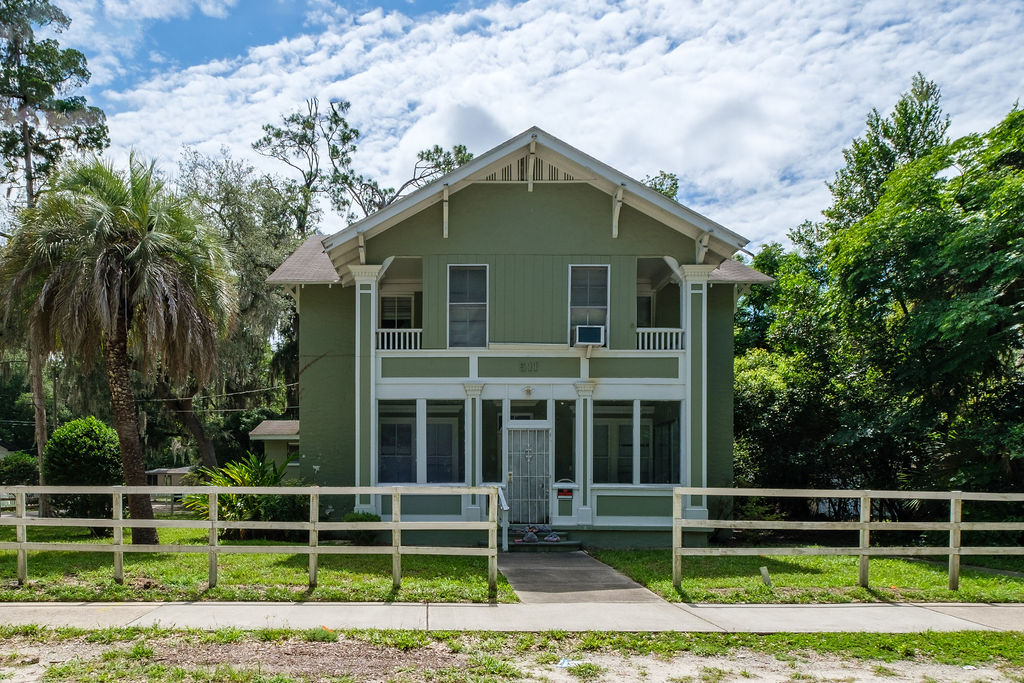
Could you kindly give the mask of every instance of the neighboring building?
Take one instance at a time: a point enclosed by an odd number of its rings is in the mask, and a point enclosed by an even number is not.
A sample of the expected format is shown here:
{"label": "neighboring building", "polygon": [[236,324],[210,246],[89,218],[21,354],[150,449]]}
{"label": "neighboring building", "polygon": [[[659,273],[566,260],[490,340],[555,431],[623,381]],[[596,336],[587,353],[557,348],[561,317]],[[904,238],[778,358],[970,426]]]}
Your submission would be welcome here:
{"label": "neighboring building", "polygon": [[[266,459],[273,462],[279,466],[283,465],[289,457],[298,454],[300,441],[298,420],[264,420],[249,433],[250,441],[257,441],[262,443]],[[298,461],[290,462],[286,475],[286,479],[296,479],[295,473],[299,466]]]}
{"label": "neighboring building", "polygon": [[[748,240],[534,127],[401,200],[331,236],[309,238],[267,281],[286,286],[296,300],[300,325],[300,477],[322,485],[411,485],[498,484],[505,487],[513,522],[550,523],[581,537],[603,530],[664,531],[670,528],[673,485],[730,485],[732,477],[733,312],[743,286],[772,280],[730,259]],[[484,501],[469,496],[451,496],[402,511],[455,519],[480,519]],[[348,505],[389,515],[387,496],[362,496]],[[707,518],[706,500],[694,499],[685,507],[688,518]]]}
{"label": "neighboring building", "polygon": [[184,477],[195,469],[194,465],[174,468],[158,468],[145,471],[147,479],[147,485],[154,486],[178,486],[182,485]]}

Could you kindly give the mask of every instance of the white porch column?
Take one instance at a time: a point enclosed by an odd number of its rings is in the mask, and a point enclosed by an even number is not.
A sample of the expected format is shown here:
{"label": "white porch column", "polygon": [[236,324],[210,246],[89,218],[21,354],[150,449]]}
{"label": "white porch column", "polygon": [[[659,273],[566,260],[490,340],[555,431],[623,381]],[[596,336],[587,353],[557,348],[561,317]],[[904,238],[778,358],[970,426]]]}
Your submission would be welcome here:
{"label": "white porch column", "polygon": [[[482,416],[481,395],[484,387],[483,383],[465,383],[463,387],[466,394],[465,423],[465,455],[466,481],[471,486],[480,486],[482,482],[481,470],[482,466]],[[487,518],[480,504],[486,502],[481,496],[470,496],[463,499],[469,501],[464,503],[464,518],[472,520],[483,520]]]}
{"label": "white porch column", "polygon": [[[382,265],[351,265],[348,269],[355,282],[356,294],[355,327],[355,450],[355,485],[360,486],[376,485],[375,458],[377,436],[377,409],[375,396],[376,376],[377,282]],[[364,495],[356,497],[355,510],[377,512],[372,496]]]}
{"label": "white porch column", "polygon": [[593,430],[593,402],[592,398],[595,387],[595,382],[579,382],[574,385],[578,396],[577,405],[577,440],[579,457],[577,463],[580,498],[577,516],[577,524],[587,527],[593,523],[593,507],[590,500],[591,492],[592,474],[591,467],[593,452],[592,434]]}

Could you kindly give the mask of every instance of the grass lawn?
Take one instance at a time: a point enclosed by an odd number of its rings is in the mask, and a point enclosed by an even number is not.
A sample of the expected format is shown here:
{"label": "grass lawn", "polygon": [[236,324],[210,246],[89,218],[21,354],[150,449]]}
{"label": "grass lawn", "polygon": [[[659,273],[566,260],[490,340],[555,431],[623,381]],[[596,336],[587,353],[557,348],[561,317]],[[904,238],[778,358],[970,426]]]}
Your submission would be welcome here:
{"label": "grass lawn", "polygon": [[[965,568],[961,570],[959,591],[949,591],[945,565],[886,558],[872,558],[870,564],[870,588],[858,587],[858,561],[856,557],[835,556],[813,557],[684,557],[682,589],[677,592],[672,583],[670,550],[590,550],[594,557],[612,566],[669,601],[724,603],[827,603],[888,601],[967,602],[1024,602],[1024,577],[1002,576]],[[774,588],[763,585],[759,570],[762,565],[768,568]]]}
{"label": "grass lawn", "polygon": [[[154,628],[126,628],[95,630],[0,626],[0,676],[51,680],[115,680],[260,682],[389,680],[445,683],[516,680],[569,680],[688,681],[695,682],[763,679],[799,681],[848,680],[889,676],[910,680],[963,680],[981,675],[984,680],[1024,681],[1024,640],[1020,633],[970,632],[903,634],[834,633],[830,634],[787,634],[544,632],[539,633],[443,632],[369,630],[335,631],[321,628],[302,631],[278,629],[197,631]],[[840,679],[821,677],[828,670],[843,672]]]}
{"label": "grass lawn", "polygon": [[[314,601],[487,602],[487,561],[484,557],[404,556],[402,586],[397,592],[392,590],[391,555],[320,555],[317,588],[309,590],[306,555],[220,555],[217,587],[207,589],[208,556],[204,553],[152,554],[124,553],[124,583],[120,586],[113,581],[113,557],[111,553],[30,552],[28,558],[28,583],[20,588],[16,582],[16,552],[0,550],[0,601],[223,600]],[[28,529],[28,540],[94,543],[111,541],[97,539],[81,528],[37,527]],[[160,541],[169,544],[205,544],[207,532],[201,529],[159,529]],[[519,601],[502,575],[498,576],[498,602]],[[14,540],[14,528],[0,527],[0,540]],[[249,541],[255,543],[273,545],[269,542]],[[222,541],[226,546],[238,542]]]}

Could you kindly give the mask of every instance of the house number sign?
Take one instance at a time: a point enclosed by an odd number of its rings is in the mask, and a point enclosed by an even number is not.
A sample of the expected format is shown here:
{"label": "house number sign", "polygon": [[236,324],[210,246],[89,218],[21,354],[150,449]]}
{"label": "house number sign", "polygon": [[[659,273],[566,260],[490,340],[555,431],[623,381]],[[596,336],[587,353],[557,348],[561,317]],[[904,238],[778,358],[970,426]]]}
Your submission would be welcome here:
{"label": "house number sign", "polygon": [[522,374],[534,374],[538,373],[539,369],[539,361],[533,360],[535,361],[523,361],[519,363],[519,372]]}

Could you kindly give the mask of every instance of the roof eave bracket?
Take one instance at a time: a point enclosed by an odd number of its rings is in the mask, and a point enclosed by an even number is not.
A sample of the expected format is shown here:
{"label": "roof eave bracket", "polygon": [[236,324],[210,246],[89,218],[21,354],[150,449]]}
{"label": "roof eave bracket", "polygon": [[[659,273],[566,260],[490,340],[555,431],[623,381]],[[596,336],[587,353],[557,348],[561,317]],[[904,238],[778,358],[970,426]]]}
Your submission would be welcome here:
{"label": "roof eave bracket", "polygon": [[612,237],[617,239],[618,235],[619,220],[623,199],[625,184],[620,184],[617,188],[614,196],[612,216]]}
{"label": "roof eave bracket", "polygon": [[359,259],[360,265],[366,265],[366,257],[365,238],[363,233],[358,233],[358,247]]}
{"label": "roof eave bracket", "polygon": [[447,240],[448,236],[449,224],[449,185],[445,183],[442,189],[442,208],[443,216],[442,237]]}
{"label": "roof eave bracket", "polygon": [[711,231],[702,231],[696,240],[696,248],[695,261],[698,265],[704,263],[705,258],[709,249],[711,235]]}

